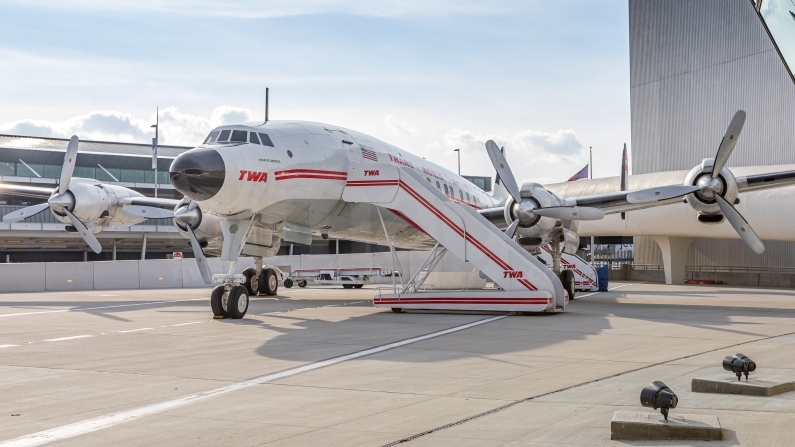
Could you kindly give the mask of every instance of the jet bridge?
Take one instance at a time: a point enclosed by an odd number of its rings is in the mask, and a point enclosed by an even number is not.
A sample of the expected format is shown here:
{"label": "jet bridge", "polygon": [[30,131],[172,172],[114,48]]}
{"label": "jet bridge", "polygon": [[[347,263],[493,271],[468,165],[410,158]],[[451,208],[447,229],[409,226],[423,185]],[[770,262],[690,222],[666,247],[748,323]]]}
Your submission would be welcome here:
{"label": "jet bridge", "polygon": [[[379,293],[374,300],[375,306],[397,309],[424,309],[537,312],[564,310],[569,298],[560,281],[547,267],[471,208],[454,202],[409,168],[383,163],[357,163],[350,166],[346,185],[342,197],[346,202],[367,203],[386,208],[403,215],[410,222],[436,240],[438,244],[425,263],[408,283],[394,289],[392,294]],[[446,250],[473,264],[496,283],[503,290],[423,290],[421,283]]]}

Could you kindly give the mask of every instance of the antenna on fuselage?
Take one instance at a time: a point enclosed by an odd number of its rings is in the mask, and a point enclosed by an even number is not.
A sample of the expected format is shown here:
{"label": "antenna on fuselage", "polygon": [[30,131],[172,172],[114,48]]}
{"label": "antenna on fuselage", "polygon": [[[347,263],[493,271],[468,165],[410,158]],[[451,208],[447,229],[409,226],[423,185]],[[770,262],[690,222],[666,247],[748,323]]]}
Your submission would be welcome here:
{"label": "antenna on fuselage", "polygon": [[266,87],[265,104],[265,120],[263,124],[268,122],[269,118],[269,88]]}

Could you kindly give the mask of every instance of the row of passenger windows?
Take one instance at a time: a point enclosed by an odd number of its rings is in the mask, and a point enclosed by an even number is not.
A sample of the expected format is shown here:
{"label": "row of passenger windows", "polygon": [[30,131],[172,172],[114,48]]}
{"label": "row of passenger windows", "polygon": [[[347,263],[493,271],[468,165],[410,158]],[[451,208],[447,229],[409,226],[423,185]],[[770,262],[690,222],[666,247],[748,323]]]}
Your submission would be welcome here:
{"label": "row of passenger windows", "polygon": [[[470,197],[469,192],[465,193],[459,188],[458,193],[459,199],[468,203],[471,201],[477,204],[480,204],[479,200],[478,200],[476,195],[472,194],[472,198],[470,201]],[[447,184],[442,184],[438,181],[435,182],[437,188],[441,191],[443,186],[445,195],[455,198],[455,190],[451,185],[449,188]],[[429,183],[433,184],[430,178],[426,177],[426,179]],[[466,199],[463,197],[466,196]]]}
{"label": "row of passenger windows", "polygon": [[274,145],[268,135],[263,133],[250,132],[243,130],[237,130],[225,129],[212,131],[204,142],[204,144],[215,143],[224,143],[228,142],[232,143],[236,142],[243,143],[249,143],[274,147]]}

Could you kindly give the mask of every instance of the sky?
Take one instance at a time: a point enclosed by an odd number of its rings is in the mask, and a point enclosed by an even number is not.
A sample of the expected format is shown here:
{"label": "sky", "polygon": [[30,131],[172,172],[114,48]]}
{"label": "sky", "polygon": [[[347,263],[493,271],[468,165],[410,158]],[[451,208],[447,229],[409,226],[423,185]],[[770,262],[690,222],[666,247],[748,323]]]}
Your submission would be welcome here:
{"label": "sky", "polygon": [[264,87],[270,87],[270,119],[317,121],[345,127],[369,134],[455,171],[458,156],[452,149],[461,148],[461,174],[494,176],[484,145],[489,138],[504,146],[518,181],[563,182],[587,164],[589,147],[593,147],[594,178],[619,175],[622,145],[630,139],[628,16],[626,1],[608,0],[495,0],[479,2],[467,0],[381,0],[271,0],[267,1],[147,0],[116,2],[93,0],[41,0],[34,2],[0,0],[0,104],[0,133],[60,137],[78,135],[81,139],[150,143],[156,107],[160,110],[160,144],[198,145],[215,125],[264,119]]}

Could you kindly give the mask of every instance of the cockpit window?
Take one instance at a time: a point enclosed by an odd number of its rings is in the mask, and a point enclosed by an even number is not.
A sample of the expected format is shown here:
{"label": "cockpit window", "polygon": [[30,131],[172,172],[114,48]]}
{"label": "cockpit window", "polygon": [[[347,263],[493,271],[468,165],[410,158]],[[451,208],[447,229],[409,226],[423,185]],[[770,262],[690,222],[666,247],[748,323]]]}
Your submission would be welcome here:
{"label": "cockpit window", "polygon": [[259,133],[259,134],[262,144],[267,146],[274,147],[274,145],[268,135],[263,133]]}
{"label": "cockpit window", "polygon": [[233,130],[231,135],[230,142],[247,142],[247,136],[248,132],[243,130]]}
{"label": "cockpit window", "polygon": [[220,132],[221,131],[212,131],[204,142],[204,144],[213,143],[215,142]]}
{"label": "cockpit window", "polygon": [[227,129],[221,131],[219,137],[218,136],[217,142],[225,142],[229,140],[229,136],[231,132],[231,130]]}
{"label": "cockpit window", "polygon": [[250,132],[249,137],[249,142],[253,144],[261,144],[257,135],[255,132]]}

